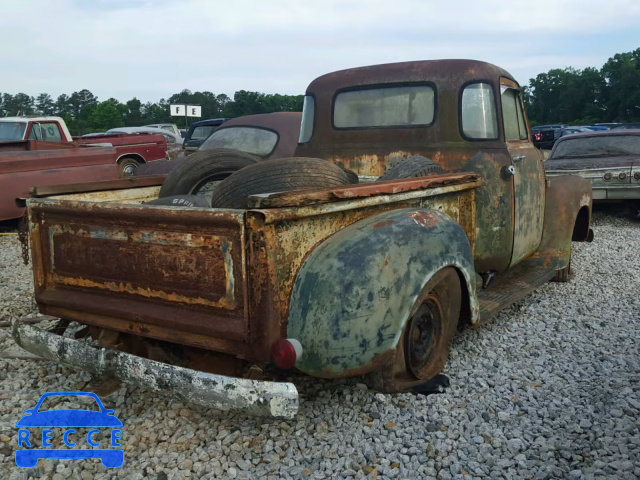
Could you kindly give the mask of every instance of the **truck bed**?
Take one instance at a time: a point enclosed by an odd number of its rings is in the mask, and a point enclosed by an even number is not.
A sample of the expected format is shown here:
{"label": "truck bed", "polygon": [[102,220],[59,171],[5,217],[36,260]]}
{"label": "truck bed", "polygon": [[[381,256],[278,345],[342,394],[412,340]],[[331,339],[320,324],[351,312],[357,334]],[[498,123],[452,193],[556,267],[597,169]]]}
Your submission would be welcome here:
{"label": "truck bed", "polygon": [[[468,232],[473,246],[475,227],[474,193],[481,180],[474,174],[446,174],[426,178],[356,185],[325,190],[258,196],[252,201],[263,208],[240,210],[171,207],[74,200],[86,192],[59,196],[55,199],[29,199],[30,228],[37,302],[42,313],[101,327],[229,354],[251,361],[269,361],[271,344],[286,332],[285,321],[289,296],[297,272],[306,256],[319,243],[342,228],[370,215],[392,209],[416,206],[439,209],[458,221]],[[122,190],[111,193],[121,197]]]}

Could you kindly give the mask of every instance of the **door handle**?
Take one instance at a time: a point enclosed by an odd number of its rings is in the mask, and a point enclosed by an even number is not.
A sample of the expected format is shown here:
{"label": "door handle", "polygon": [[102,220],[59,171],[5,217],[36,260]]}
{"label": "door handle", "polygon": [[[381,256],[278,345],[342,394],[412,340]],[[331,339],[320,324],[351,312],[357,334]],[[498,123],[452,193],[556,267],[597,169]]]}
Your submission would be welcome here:
{"label": "door handle", "polygon": [[519,162],[525,159],[527,157],[524,155],[520,155],[516,156],[513,156],[512,159],[515,162]]}

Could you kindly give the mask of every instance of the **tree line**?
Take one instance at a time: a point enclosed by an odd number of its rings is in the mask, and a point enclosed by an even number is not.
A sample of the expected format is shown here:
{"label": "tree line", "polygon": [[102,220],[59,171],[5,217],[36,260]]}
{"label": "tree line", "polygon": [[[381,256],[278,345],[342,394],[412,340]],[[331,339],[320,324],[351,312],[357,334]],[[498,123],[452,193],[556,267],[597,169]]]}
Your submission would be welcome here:
{"label": "tree line", "polygon": [[525,102],[532,125],[554,123],[585,125],[603,122],[640,122],[640,48],[631,52],[615,54],[599,69],[588,67],[582,70],[571,68],[553,69],[541,74],[530,80],[525,92]]}
{"label": "tree line", "polygon": [[[202,118],[231,118],[244,115],[282,111],[302,111],[303,95],[267,94],[242,90],[235,92],[233,99],[224,94],[184,90],[156,103],[150,102],[143,103],[135,97],[124,104],[112,97],[102,102],[88,90],[84,89],[69,95],[63,94],[54,100],[49,94],[43,93],[35,97],[22,93],[14,95],[6,93],[0,94],[0,116],[39,114],[62,116],[74,135],[103,131],[110,128],[125,126],[137,126],[154,123],[176,123],[182,128],[186,127],[184,117],[170,117],[169,104],[202,105]],[[532,78],[524,89],[524,98],[532,125],[551,123],[580,124],[590,124],[602,122],[640,122],[640,48],[631,52],[615,54],[599,69],[588,67],[582,70],[571,68],[553,69]]]}
{"label": "tree line", "polygon": [[[150,102],[144,103],[135,97],[124,103],[112,98],[102,101],[86,88],[70,95],[62,94],[54,100],[51,95],[43,93],[35,97],[22,93],[14,95],[6,93],[0,94],[0,116],[31,115],[35,114],[60,116],[64,119],[73,135],[104,131],[111,128],[126,126],[139,126],[156,123],[175,123],[182,128],[186,128],[185,117],[171,117],[169,111],[169,104],[179,104],[200,105],[202,109],[202,119],[215,118],[232,118],[244,115],[282,111],[302,111],[303,95],[291,95],[267,94],[242,90],[235,92],[233,99],[224,94],[215,94],[207,91],[195,92],[184,90],[156,103]],[[200,119],[189,118],[189,123]]]}

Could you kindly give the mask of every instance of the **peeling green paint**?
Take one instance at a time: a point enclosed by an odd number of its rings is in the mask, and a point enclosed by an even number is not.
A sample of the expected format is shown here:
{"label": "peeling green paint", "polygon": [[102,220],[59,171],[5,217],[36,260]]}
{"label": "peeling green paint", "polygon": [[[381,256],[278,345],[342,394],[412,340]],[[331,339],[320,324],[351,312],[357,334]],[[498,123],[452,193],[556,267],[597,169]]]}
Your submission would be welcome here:
{"label": "peeling green paint", "polygon": [[469,242],[462,228],[448,216],[435,210],[402,209],[368,217],[338,232],[315,249],[305,261],[295,281],[290,304],[287,336],[298,339],[303,347],[303,356],[295,366],[306,373],[329,377],[337,377],[350,370],[365,368],[378,356],[395,347],[403,330],[411,309],[423,287],[436,272],[447,266],[455,266],[462,274],[475,302],[473,258]]}

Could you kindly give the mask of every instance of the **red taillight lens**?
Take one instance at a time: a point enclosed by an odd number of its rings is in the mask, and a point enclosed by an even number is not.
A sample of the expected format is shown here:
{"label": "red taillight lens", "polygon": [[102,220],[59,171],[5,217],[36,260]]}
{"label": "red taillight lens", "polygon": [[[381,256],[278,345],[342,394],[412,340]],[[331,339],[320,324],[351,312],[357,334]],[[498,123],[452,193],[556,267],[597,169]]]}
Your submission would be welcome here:
{"label": "red taillight lens", "polygon": [[535,139],[536,141],[540,141],[541,139],[541,134],[537,133],[535,135]]}
{"label": "red taillight lens", "polygon": [[302,345],[295,339],[281,339],[275,342],[271,350],[271,357],[275,364],[280,368],[285,369],[289,369],[293,368],[297,360],[302,353]]}

